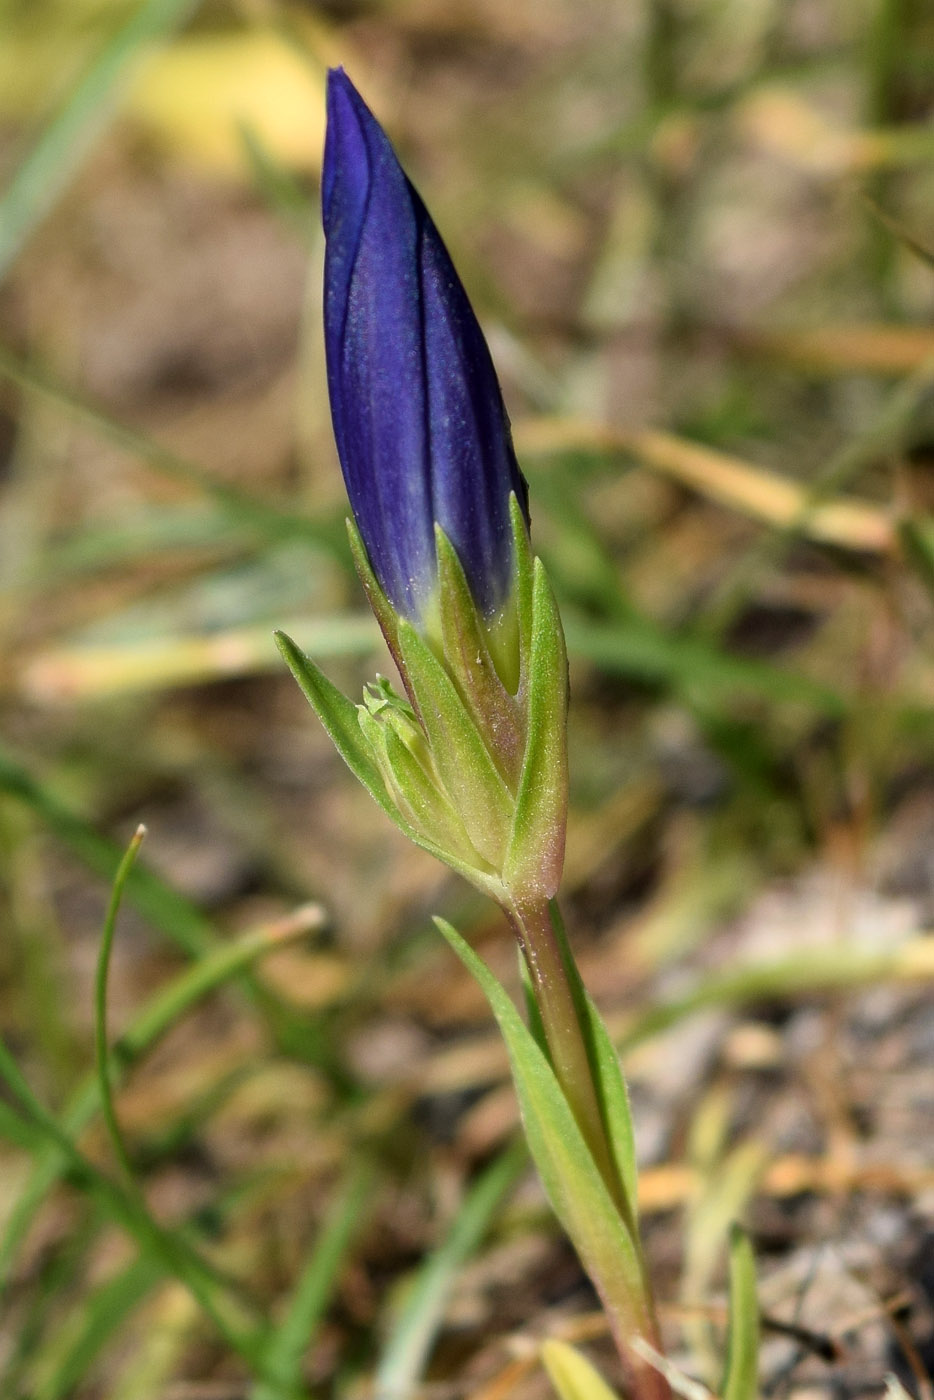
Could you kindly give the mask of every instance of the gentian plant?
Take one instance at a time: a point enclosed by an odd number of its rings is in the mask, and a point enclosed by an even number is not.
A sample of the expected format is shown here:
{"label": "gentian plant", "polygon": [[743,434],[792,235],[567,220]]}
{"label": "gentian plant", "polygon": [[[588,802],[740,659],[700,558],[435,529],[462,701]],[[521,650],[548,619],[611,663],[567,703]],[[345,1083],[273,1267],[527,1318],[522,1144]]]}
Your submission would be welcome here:
{"label": "gentian plant", "polygon": [[403,694],[378,677],[355,707],[284,634],[277,638],[286,661],[350,768],[400,830],[499,903],[517,939],[526,993],[527,1023],[485,964],[448,924],[438,921],[444,935],[484,988],[507,1042],[528,1142],[554,1209],[601,1297],[624,1366],[628,1392],[639,1400],[661,1400],[670,1394],[638,1231],[636,1169],[628,1101],[614,1048],[579,978],[554,901],[562,870],[567,810],[567,659],[560,617],[543,565],[530,551],[527,488],[514,454],[507,415],[486,342],[441,237],[380,126],[342,69],[330,73],[322,195],[326,244],[324,325],[330,399],[336,442],[353,515],[349,528],[355,566],[401,677]]}

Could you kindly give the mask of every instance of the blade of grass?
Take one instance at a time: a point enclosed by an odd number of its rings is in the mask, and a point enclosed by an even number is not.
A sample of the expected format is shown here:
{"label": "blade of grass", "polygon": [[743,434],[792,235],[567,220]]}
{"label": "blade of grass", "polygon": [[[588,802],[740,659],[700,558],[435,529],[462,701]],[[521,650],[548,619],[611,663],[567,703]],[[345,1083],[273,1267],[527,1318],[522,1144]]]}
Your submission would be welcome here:
{"label": "blade of grass", "polygon": [[138,512],[121,517],[116,523],[84,524],[80,533],[65,539],[57,538],[31,566],[27,579],[29,586],[52,586],[117,567],[134,564],[164,552],[176,555],[184,551],[211,551],[211,557],[243,559],[251,543],[255,546],[255,534],[244,529],[234,529],[225,515],[211,504],[198,501],[177,507],[148,505]]}
{"label": "blade of grass", "polygon": [[[272,925],[266,925],[208,953],[155,994],[109,1051],[108,1063],[111,1076],[121,1075],[199,1000],[248,970],[260,957],[322,926],[325,918],[320,906],[308,905]],[[0,1108],[0,1133],[39,1152],[32,1174],[8,1218],[0,1246],[0,1291],[4,1286],[17,1251],[39,1206],[69,1165],[69,1159],[30,1124],[19,1118],[12,1109],[5,1109],[11,1119],[9,1134],[4,1111]],[[89,1123],[100,1105],[98,1076],[90,1075],[77,1089],[63,1115],[62,1126],[72,1142]]]}
{"label": "blade of grass", "polygon": [[[139,691],[148,691],[273,670],[279,663],[271,626],[265,624],[230,628],[193,636],[154,637],[132,643],[95,646],[79,644],[62,646],[33,655],[19,670],[18,687],[30,698],[42,703],[71,702]],[[304,651],[319,658],[366,655],[380,646],[380,635],[371,615],[340,614],[330,617],[297,619],[285,625]]]}
{"label": "blade of grass", "polygon": [[831,994],[883,981],[915,983],[934,979],[934,938],[922,935],[913,938],[898,948],[880,951],[841,945],[823,948],[809,948],[807,958],[796,955],[751,964],[741,969],[705,977],[699,985],[681,997],[653,1007],[612,1027],[623,1051],[661,1033],[698,1010],[819,993]]}
{"label": "blade of grass", "polygon": [[451,1290],[458,1273],[480,1244],[493,1216],[528,1164],[528,1152],[523,1140],[517,1140],[488,1166],[466,1195],[449,1233],[418,1271],[377,1368],[374,1392],[385,1400],[405,1400],[417,1390],[433,1343],[440,1327]]}
{"label": "blade of grass", "polygon": [[289,512],[215,478],[200,465],[165,448],[144,434],[116,421],[103,410],[55,381],[43,372],[19,360],[0,345],[0,373],[22,388],[45,398],[130,455],[144,461],[149,468],[195,489],[209,498],[234,522],[269,540],[300,539],[327,549],[349,572],[350,566],[342,511],[329,521],[318,521],[297,512]]}
{"label": "blade of grass", "polygon": [[[40,783],[18,762],[0,749],[0,791],[24,802],[92,871],[111,881],[121,859],[121,848],[95,830],[91,824],[63,805],[48,785]],[[194,957],[216,946],[219,939],[213,926],[198,909],[155,874],[138,863],[127,880],[126,898],[153,926],[166,934],[188,955]],[[263,1010],[277,1043],[290,1052],[303,1054],[313,1061],[335,1082],[346,1088],[350,1081],[328,1038],[319,1032],[319,1028],[268,989],[257,986],[247,971],[244,975],[244,991]]]}
{"label": "blade of grass", "polygon": [[840,376],[863,373],[898,377],[913,372],[934,356],[934,332],[929,326],[862,323],[853,323],[784,330],[758,329],[742,332],[740,347],[814,374]]}
{"label": "blade of grass", "polygon": [[361,1162],[352,1167],[340,1197],[333,1207],[299,1280],[282,1322],[274,1330],[265,1351],[266,1370],[275,1383],[263,1382],[254,1388],[252,1400],[304,1399],[302,1371],[303,1358],[313,1344],[325,1310],[332,1297],[340,1268],[356,1232],[365,1219],[367,1201],[372,1189],[374,1172],[371,1163]]}
{"label": "blade of grass", "polygon": [[543,1364],[560,1400],[618,1400],[617,1395],[585,1356],[575,1348],[562,1341],[550,1339],[542,1345],[541,1355]]}
{"label": "blade of grass", "polygon": [[564,625],[570,654],[584,657],[602,670],[647,681],[671,684],[689,696],[732,697],[741,694],[811,706],[823,714],[835,717],[846,715],[851,706],[846,696],[801,673],[747,658],[733,656],[705,638],[689,633],[672,633],[644,619],[606,623],[589,621],[564,609]]}
{"label": "blade of grass", "polygon": [[755,1259],[749,1238],[737,1224],[731,1228],[729,1253],[730,1309],[727,1359],[724,1378],[720,1393],[724,1400],[756,1400],[758,1393],[759,1311],[756,1283]]}
{"label": "blade of grass", "polygon": [[704,635],[714,639],[720,638],[738,617],[766,567],[775,567],[806,528],[807,522],[828,499],[847,486],[872,462],[901,451],[908,442],[912,425],[925,401],[930,399],[934,382],[934,359],[928,359],[911,375],[891,390],[881,409],[866,429],[844,445],[810,483],[800,511],[795,519],[769,533],[738,559],[726,573],[712,596],[703,621]]}
{"label": "blade of grass", "polygon": [[[584,420],[542,418],[517,425],[517,443],[539,452],[573,448],[625,454],[635,459],[637,463],[672,479],[727,507],[774,527],[797,527],[804,534],[825,544],[874,553],[890,553],[895,544],[894,529],[886,509],[855,499],[811,501],[808,485],[708,446],[656,430],[627,431]],[[927,332],[927,359],[934,353],[934,336]]]}
{"label": "blade of grass", "polygon": [[165,1233],[132,1197],[96,1167],[82,1154],[56,1120],[33,1093],[5,1043],[0,1040],[0,1076],[28,1119],[64,1157],[71,1176],[142,1249],[160,1261],[165,1272],[179,1279],[193,1294],[218,1327],[227,1344],[261,1372],[261,1336],[247,1334],[243,1327],[232,1324],[214,1308],[208,1292],[218,1281],[209,1266],[174,1236],[170,1244]]}
{"label": "blade of grass", "polygon": [[62,1301],[80,1297],[87,1279],[87,1263],[89,1254],[99,1243],[103,1231],[109,1227],[108,1214],[92,1201],[86,1200],[72,1219],[67,1234],[59,1239],[56,1247],[34,1262],[33,1286],[23,1294],[17,1309],[15,1328],[6,1327],[0,1391],[4,1396],[32,1396],[45,1374],[44,1367],[47,1355],[50,1365],[54,1359],[56,1345],[64,1340],[62,1333],[68,1324],[62,1313]]}
{"label": "blade of grass", "polygon": [[33,1152],[40,1148],[44,1141],[42,1134],[35,1129],[34,1125],[20,1115],[7,1103],[0,1101],[0,1137],[15,1146]]}
{"label": "blade of grass", "polygon": [[2,279],[34,230],[54,205],[110,119],[122,85],[126,82],[133,66],[154,43],[167,40],[198,8],[199,0],[147,0],[112,37],[29,152],[0,199],[0,275]]}
{"label": "blade of grass", "polygon": [[[42,784],[11,756],[0,750],[0,791],[25,803],[55,835],[94,872],[109,881],[113,879],[122,858],[122,850],[117,844],[95,830],[92,825],[63,804],[49,787]],[[190,956],[202,954],[218,941],[211,923],[190,903],[152,872],[138,865],[127,879],[127,898],[139,912]]]}
{"label": "blade of grass", "polygon": [[79,1325],[73,1334],[69,1334],[62,1354],[45,1380],[36,1383],[33,1400],[66,1400],[89,1375],[92,1365],[101,1351],[164,1276],[161,1268],[151,1256],[141,1254],[87,1297],[81,1299]]}
{"label": "blade of grass", "polygon": [[107,995],[110,961],[119,909],[127,880],[134,866],[146,832],[145,825],[139,824],[117,869],[105,918],[95,976],[94,1019],[96,1069],[101,1110],[113,1150],[128,1181],[135,1187],[135,1175],[118,1121],[112,1092],[107,1017]]}
{"label": "blade of grass", "polygon": [[94,1011],[96,1063],[101,1110],[112,1148],[126,1180],[127,1200],[132,1209],[132,1219],[128,1221],[141,1250],[159,1261],[183,1282],[224,1340],[259,1369],[262,1365],[262,1345],[253,1331],[234,1321],[216,1304],[213,1288],[214,1280],[209,1272],[207,1278],[204,1264],[177,1232],[165,1227],[152,1215],[136,1176],[117,1116],[111,1088],[107,1027],[107,989],[110,961],[118,916],[124,891],[146,833],[144,826],[139,825],[116,871],[105,917],[95,979]]}

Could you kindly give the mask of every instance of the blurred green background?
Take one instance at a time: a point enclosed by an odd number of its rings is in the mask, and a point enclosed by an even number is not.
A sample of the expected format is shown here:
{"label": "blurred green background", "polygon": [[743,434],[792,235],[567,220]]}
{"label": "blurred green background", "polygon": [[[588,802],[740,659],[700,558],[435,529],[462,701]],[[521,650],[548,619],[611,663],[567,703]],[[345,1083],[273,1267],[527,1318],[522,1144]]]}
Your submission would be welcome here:
{"label": "blurred green background", "polygon": [[[342,62],[388,130],[442,230],[488,333],[532,494],[533,533],[562,601],[572,662],[572,802],[565,903],[583,972],[624,1048],[640,1137],[648,1250],[673,1359],[716,1389],[727,1223],[744,1217],[756,1242],[766,1325],[762,1394],[877,1396],[890,1370],[924,1400],[934,1359],[932,1004],[934,896],[934,11],[921,0],[61,0],[5,0],[0,8],[0,933],[0,1395],[10,1400],[294,1400],[307,1395],[544,1396],[537,1346],[548,1335],[584,1342],[612,1381],[615,1364],[586,1282],[554,1228],[520,1146],[504,1058],[483,1003],[429,926],[435,911],[454,920],[507,979],[514,956],[498,916],[395,833],[342,767],[274,652],[272,628],[285,627],[353,694],[386,659],[350,567],[322,368],[318,191],[326,67]],[[139,821],[149,832],[124,896],[103,1003],[98,954],[115,866]],[[121,1151],[106,1130],[94,1045],[106,1035]]]}

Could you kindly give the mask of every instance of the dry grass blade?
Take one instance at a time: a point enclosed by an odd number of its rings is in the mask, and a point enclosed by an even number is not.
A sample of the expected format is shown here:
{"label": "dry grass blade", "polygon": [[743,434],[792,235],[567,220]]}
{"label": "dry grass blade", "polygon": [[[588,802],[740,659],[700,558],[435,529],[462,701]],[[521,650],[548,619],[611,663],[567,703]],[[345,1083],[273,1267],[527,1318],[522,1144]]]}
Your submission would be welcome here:
{"label": "dry grass blade", "polygon": [[824,543],[854,550],[887,554],[895,547],[896,531],[887,511],[867,503],[845,499],[810,505],[806,486],[722,452],[656,430],[622,430],[584,420],[564,419],[535,419],[517,424],[516,439],[519,452],[542,453],[573,449],[620,453],[634,457],[640,464],[669,477],[712,500],[776,528],[798,527],[803,534]]}

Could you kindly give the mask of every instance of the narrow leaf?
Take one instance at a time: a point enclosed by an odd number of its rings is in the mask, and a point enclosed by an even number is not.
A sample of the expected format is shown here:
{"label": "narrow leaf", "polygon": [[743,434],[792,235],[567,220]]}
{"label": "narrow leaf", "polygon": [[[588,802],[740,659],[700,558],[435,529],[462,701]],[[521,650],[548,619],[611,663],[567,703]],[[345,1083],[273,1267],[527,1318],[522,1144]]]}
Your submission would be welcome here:
{"label": "narrow leaf", "polygon": [[318,1328],[334,1292],[340,1270],[356,1232],[365,1218],[367,1201],[372,1191],[373,1173],[371,1164],[365,1163],[352,1170],[339,1199],[333,1207],[300,1277],[282,1322],[276,1327],[267,1344],[265,1359],[268,1375],[273,1378],[254,1387],[253,1400],[282,1400],[282,1396],[303,1395],[303,1360],[316,1338]]}
{"label": "narrow leaf", "polygon": [[19,167],[0,200],[0,278],[6,272],[35,227],[49,211],[77,171],[83,159],[111,117],[119,90],[132,66],[153,42],[167,39],[197,8],[198,0],[147,0],[114,34]]}
{"label": "narrow leaf", "polygon": [[62,1356],[47,1379],[37,1383],[34,1400],[64,1400],[78,1391],[82,1383],[88,1381],[92,1366],[105,1346],[117,1338],[128,1318],[163,1278],[160,1262],[150,1255],[143,1252],[81,1302],[80,1325],[75,1335],[70,1337]]}
{"label": "narrow leaf", "polygon": [[638,1219],[638,1178],[635,1139],[628,1091],[622,1071],[618,1052],[596,1007],[587,992],[570,949],[557,901],[552,901],[550,908],[553,925],[587,1047],[588,1058],[614,1163],[628,1210],[628,1225],[635,1235]]}
{"label": "narrow leaf", "polygon": [[587,1358],[576,1348],[557,1340],[548,1340],[543,1345],[541,1351],[542,1360],[551,1381],[561,1400],[619,1400],[615,1393]]}
{"label": "narrow leaf", "polygon": [[[90,869],[108,880],[112,879],[123,857],[123,851],[116,843],[99,833],[91,824],[60,801],[51,785],[42,783],[13,757],[0,749],[0,791],[25,804]],[[126,890],[127,900],[147,919],[171,938],[188,954],[197,956],[216,944],[217,936],[210,922],[197,908],[152,871],[138,865],[129,875]]]}
{"label": "narrow leaf", "polygon": [[[322,912],[314,906],[306,906],[276,925],[264,926],[205,955],[152,997],[110,1050],[109,1071],[114,1080],[160,1039],[199,1000],[246,971],[259,959],[282,945],[290,937],[303,936],[322,923]],[[30,1134],[37,1160],[22,1193],[8,1213],[0,1245],[0,1294],[8,1283],[12,1262],[35,1216],[54,1185],[70,1165],[69,1160],[41,1131],[22,1120],[24,1145],[30,1145],[24,1134]],[[100,1104],[98,1076],[87,1076],[74,1093],[63,1116],[62,1125],[70,1140],[75,1140],[92,1119]],[[13,1110],[0,1103],[0,1136],[20,1142],[16,1134],[20,1121]]]}
{"label": "narrow leaf", "polygon": [[407,824],[403,822],[389,795],[382,777],[367,747],[359,724],[356,706],[340,692],[286,634],[276,631],[275,637],[278,648],[291,672],[347,765],[381,808],[408,835],[412,834]]}
{"label": "narrow leaf", "polygon": [[611,1325],[621,1345],[628,1347],[633,1336],[646,1335],[651,1331],[640,1249],[615,1207],[551,1067],[500,982],[451,925],[437,918],[435,924],[483,989],[506,1042],[528,1143],[555,1213],[573,1243],[605,1306]]}
{"label": "narrow leaf", "polygon": [[520,1139],[496,1158],[471,1187],[462,1204],[449,1234],[418,1271],[377,1371],[374,1389],[377,1395],[403,1400],[414,1392],[422,1378],[431,1347],[440,1327],[451,1290],[459,1271],[475,1251],[486,1232],[495,1212],[514,1185],[529,1160],[524,1144]]}
{"label": "narrow leaf", "polygon": [[721,1394],[724,1400],[756,1400],[758,1392],[759,1311],[756,1287],[755,1261],[751,1243],[747,1235],[738,1225],[733,1225],[730,1236],[729,1275],[730,1281],[730,1308],[727,1359]]}
{"label": "narrow leaf", "polygon": [[147,828],[139,824],[116,873],[104,924],[95,978],[94,1022],[97,1078],[102,1114],[114,1152],[127,1178],[133,1181],[133,1169],[117,1115],[113,1094],[108,1033],[108,1012],[107,1007],[110,960],[116,929],[116,923],[126,883],[136,861]]}

